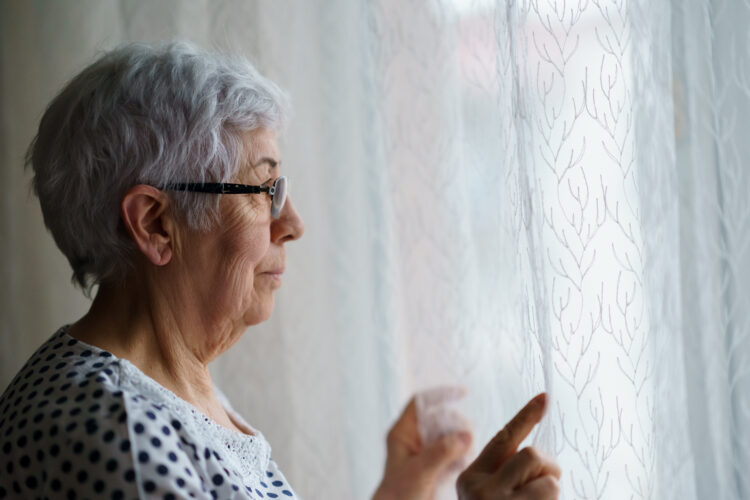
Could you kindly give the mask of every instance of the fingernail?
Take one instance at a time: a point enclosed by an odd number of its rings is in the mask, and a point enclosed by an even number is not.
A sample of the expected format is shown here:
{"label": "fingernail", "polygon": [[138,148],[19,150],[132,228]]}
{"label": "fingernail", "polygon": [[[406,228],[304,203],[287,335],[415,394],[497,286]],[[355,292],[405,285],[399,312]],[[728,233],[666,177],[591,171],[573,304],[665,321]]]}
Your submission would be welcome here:
{"label": "fingernail", "polygon": [[538,395],[531,401],[533,405],[540,408],[545,406],[546,400],[546,393],[542,393]]}

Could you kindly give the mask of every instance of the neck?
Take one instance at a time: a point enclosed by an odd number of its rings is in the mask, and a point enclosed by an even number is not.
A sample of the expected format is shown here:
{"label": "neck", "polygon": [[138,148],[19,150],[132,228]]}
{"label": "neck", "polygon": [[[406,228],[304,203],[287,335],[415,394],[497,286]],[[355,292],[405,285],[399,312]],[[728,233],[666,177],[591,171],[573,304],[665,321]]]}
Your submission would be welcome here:
{"label": "neck", "polygon": [[68,333],[79,340],[106,350],[118,357],[126,359],[135,365],[145,374],[210,416],[220,407],[216,397],[207,364],[215,357],[212,350],[199,341],[211,337],[205,333],[221,326],[209,324],[196,316],[197,309],[183,299],[171,297],[162,290],[128,284],[102,284],[88,313],[71,327]]}

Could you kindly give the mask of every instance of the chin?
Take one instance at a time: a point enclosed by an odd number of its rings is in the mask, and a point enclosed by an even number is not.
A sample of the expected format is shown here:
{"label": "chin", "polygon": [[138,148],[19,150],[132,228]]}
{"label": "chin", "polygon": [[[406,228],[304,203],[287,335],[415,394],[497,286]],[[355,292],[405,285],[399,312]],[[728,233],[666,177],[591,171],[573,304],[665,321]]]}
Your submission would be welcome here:
{"label": "chin", "polygon": [[271,318],[274,306],[274,299],[272,294],[270,297],[262,301],[262,303],[256,303],[249,309],[245,315],[245,321],[248,326],[256,325],[266,321]]}

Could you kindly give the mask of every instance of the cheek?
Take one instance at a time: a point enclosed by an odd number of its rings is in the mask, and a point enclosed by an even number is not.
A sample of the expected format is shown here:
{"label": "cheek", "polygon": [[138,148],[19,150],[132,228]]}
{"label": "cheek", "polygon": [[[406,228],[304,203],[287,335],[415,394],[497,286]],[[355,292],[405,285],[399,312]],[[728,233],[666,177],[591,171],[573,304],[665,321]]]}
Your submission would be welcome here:
{"label": "cheek", "polygon": [[270,244],[268,235],[264,239],[261,234],[255,234],[254,237],[236,236],[229,239],[223,249],[223,261],[221,264],[223,268],[237,278],[243,278],[252,281],[256,268],[268,250]]}
{"label": "cheek", "polygon": [[260,263],[267,252],[270,245],[270,231],[261,229],[252,231],[235,231],[224,238],[220,254],[219,269],[217,270],[226,289],[231,295],[231,301],[241,301],[238,307],[243,307],[245,302],[249,299],[252,291],[255,287],[255,274]]}

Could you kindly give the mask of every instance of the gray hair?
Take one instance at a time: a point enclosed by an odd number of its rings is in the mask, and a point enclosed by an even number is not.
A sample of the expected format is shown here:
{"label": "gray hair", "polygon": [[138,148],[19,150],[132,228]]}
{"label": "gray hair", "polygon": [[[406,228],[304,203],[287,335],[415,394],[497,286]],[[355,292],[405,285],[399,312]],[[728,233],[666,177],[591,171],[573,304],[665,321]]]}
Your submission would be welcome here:
{"label": "gray hair", "polygon": [[[258,73],[251,63],[240,57],[204,52],[186,42],[155,46],[139,43],[124,44],[104,54],[69,82],[52,101],[41,119],[39,129],[27,152],[26,163],[34,169],[33,188],[39,198],[46,226],[73,269],[73,280],[88,294],[93,286],[105,281],[122,279],[128,271],[135,246],[125,230],[120,218],[119,203],[127,190],[137,184],[163,185],[180,182],[227,182],[236,176],[245,154],[242,135],[256,129],[282,130],[288,107],[288,98],[275,84]],[[192,229],[209,230],[218,220],[219,197],[181,192],[170,192],[176,211]]]}

